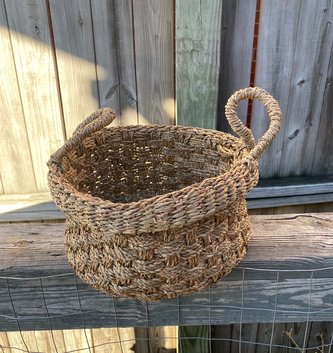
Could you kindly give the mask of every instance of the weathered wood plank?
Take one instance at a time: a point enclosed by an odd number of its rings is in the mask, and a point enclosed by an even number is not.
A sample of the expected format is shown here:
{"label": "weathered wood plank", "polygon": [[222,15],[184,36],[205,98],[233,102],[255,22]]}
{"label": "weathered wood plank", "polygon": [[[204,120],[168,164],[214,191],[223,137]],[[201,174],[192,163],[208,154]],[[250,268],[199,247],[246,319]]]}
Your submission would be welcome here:
{"label": "weathered wood plank", "polygon": [[[150,350],[149,352],[154,353],[166,352],[177,353],[177,334],[178,326],[163,326],[161,327],[154,327],[148,328],[148,332],[149,340],[148,346]],[[182,352],[185,353],[184,349]],[[147,352],[148,350],[144,351]]]}
{"label": "weathered wood plank", "polygon": [[[89,0],[81,0],[65,1],[49,0],[52,20],[52,26],[54,37],[62,103],[67,137],[69,137],[78,124],[86,117],[99,107],[99,92],[97,82],[95,56],[93,30],[91,9]],[[99,68],[100,77],[103,69]]]}
{"label": "weathered wood plank", "polygon": [[[26,1],[15,0],[13,1],[5,1],[7,17],[10,30],[14,61],[17,72],[17,82],[19,86],[22,106],[24,113],[32,160],[37,189],[38,192],[48,190],[47,183],[47,167],[45,162],[53,152],[64,143],[64,132],[62,128],[62,120],[57,83],[57,73],[55,69],[54,56],[52,49],[46,3],[40,0]],[[20,154],[23,148],[19,148]]]}
{"label": "weathered wood plank", "polygon": [[89,329],[79,329],[77,330],[67,330],[65,334],[64,335],[64,339],[67,352],[68,351],[73,351],[77,350],[85,352],[91,352],[91,349],[90,349],[93,345],[92,340],[91,333]]}
{"label": "weathered wood plank", "polygon": [[320,173],[324,175],[333,174],[333,163],[332,154],[327,151],[333,151],[333,140],[331,137],[333,133],[333,121],[332,117],[333,111],[333,87],[332,83],[333,77],[333,46],[332,46],[329,66],[329,70],[326,78],[326,82],[325,89],[319,126],[317,133],[317,138],[315,144],[312,163],[309,162],[307,166],[308,167],[307,172],[313,175]]}
{"label": "weathered wood plank", "polygon": [[47,352],[58,351],[56,350],[60,348],[56,345],[55,341],[52,340],[52,336],[51,331],[47,330],[45,331],[40,331],[24,332],[25,336],[26,334],[30,340],[34,340],[36,342],[36,346],[34,347],[31,346],[29,341],[25,340],[27,341],[27,346],[29,347],[29,351],[43,352]]}
{"label": "weathered wood plank", "polygon": [[297,196],[281,197],[249,199],[247,202],[248,209],[253,209],[266,208],[286,206],[299,205],[305,205],[325,203],[329,203],[333,201],[333,193],[324,193],[322,194],[318,194],[301,196]]}
{"label": "weathered wood plank", "polygon": [[36,342],[34,342],[28,338],[33,338],[33,336],[28,333],[25,332],[20,334],[21,333],[13,332],[8,332],[6,333],[7,339],[8,349],[10,349],[10,352],[21,351],[28,351],[29,347],[33,348],[37,346]]}
{"label": "weathered wood plank", "polygon": [[[282,128],[280,133],[267,153],[262,158],[260,168],[262,177],[302,175],[308,173],[319,175],[324,172],[320,170],[312,170],[313,158],[317,140],[324,96],[327,83],[330,79],[328,72],[333,40],[332,15],[333,4],[325,0],[315,1],[281,1],[277,7],[275,0],[263,1],[261,15],[256,80],[256,85],[263,87],[279,100],[284,118]],[[256,103],[254,107],[251,127],[256,136],[261,136],[267,125],[264,109]],[[316,153],[328,154],[326,149]]]}
{"label": "weathered wood plank", "polygon": [[177,124],[211,128],[216,128],[216,117],[218,101],[218,83],[220,64],[222,1],[218,0],[207,4],[198,0],[176,0],[176,85],[177,107]]}
{"label": "weathered wood plank", "polygon": [[[308,316],[310,287],[313,294],[310,309],[312,321],[330,320],[333,314],[332,300],[333,286],[332,268],[333,264],[333,213],[279,216],[251,216],[254,236],[245,259],[230,275],[209,289],[191,296],[147,304],[134,300],[112,298],[96,291],[74,278],[73,273],[66,260],[63,247],[63,238],[64,224],[15,224],[1,225],[0,269],[1,280],[0,291],[0,329],[9,331],[18,329],[15,314],[19,319],[20,328],[24,330],[35,329],[49,329],[49,315],[52,329],[83,328],[82,315],[86,327],[106,327],[147,326],[174,325],[223,324],[240,322],[241,309],[243,300],[242,323],[272,321],[275,310],[275,322],[299,322],[306,321]],[[9,304],[9,292],[13,302],[13,308]],[[40,276],[48,276],[40,281]],[[18,275],[22,280],[13,278]],[[48,308],[48,316],[44,307]]]}
{"label": "weathered wood plank", "polygon": [[98,329],[92,329],[92,337],[94,344],[94,353],[103,353],[107,351],[107,352],[114,353],[122,352],[122,349],[120,341],[119,333],[119,329],[115,328],[100,328]]}
{"label": "weathered wood plank", "polygon": [[[0,74],[3,83],[0,87],[1,114],[0,123],[1,121],[0,138],[0,166],[1,174],[2,192],[9,193],[14,193],[37,192],[29,143],[18,83],[16,70],[14,60],[4,1],[0,0],[0,49],[1,57]],[[17,148],[18,144],[22,148]]]}
{"label": "weathered wood plank", "polygon": [[[316,322],[310,323],[310,326],[308,331],[309,337],[307,341],[307,346],[310,347],[322,346],[322,344],[326,345],[330,345],[332,343],[333,327],[333,323],[332,321],[330,322]],[[326,349],[329,353],[329,351],[332,347],[324,347],[323,352]]]}
{"label": "weathered wood plank", "polygon": [[149,339],[148,328],[146,327],[137,327],[134,329],[135,333],[135,338],[136,340],[134,349],[135,353],[145,353],[150,351],[149,348]]}
{"label": "weathered wood plank", "polygon": [[[84,333],[84,330],[53,330],[52,332],[48,330],[40,331],[6,332],[0,332],[0,351],[5,353],[10,352],[15,352],[20,349],[25,351],[28,349],[29,352],[59,352],[80,351],[90,353],[102,353],[106,352],[115,353],[128,353],[132,352],[133,340],[127,343],[126,341],[129,336],[124,332],[130,332],[133,328],[120,329],[116,328],[86,329],[87,337]],[[87,347],[87,338],[90,346],[91,348]],[[145,349],[144,353],[150,352]],[[135,350],[136,353],[140,353],[139,351]],[[138,347],[135,344],[135,349]]]}
{"label": "weathered wood plank", "polygon": [[[246,1],[238,0],[223,0],[222,11],[222,29],[220,42],[221,46],[220,66],[218,98],[217,129],[231,133],[231,129],[225,117],[225,105],[229,97],[236,91],[242,88],[249,86],[250,82],[251,65],[253,42],[254,29],[256,6],[256,0],[250,0]],[[246,102],[242,102],[239,107],[238,112],[238,117],[246,124],[247,106]]]}
{"label": "weathered wood plank", "polygon": [[99,1],[94,0],[91,2],[94,42],[99,92],[99,104],[103,107],[108,106],[113,108],[120,114],[120,118],[113,123],[115,125],[120,124],[125,125],[138,123],[137,108],[137,93],[135,71],[133,39],[133,18],[131,1],[127,0],[107,0]]}
{"label": "weathered wood plank", "polygon": [[133,352],[133,349],[132,348],[135,344],[136,343],[134,330],[133,325],[128,325],[132,327],[124,328],[118,328],[119,337],[121,344],[121,351],[124,353],[129,353]]}
{"label": "weathered wood plank", "polygon": [[179,326],[179,352],[190,353],[190,352],[197,353],[209,353],[209,345],[210,343],[208,339],[209,338],[210,326],[206,325],[202,325],[198,326]]}
{"label": "weathered wood plank", "polygon": [[163,329],[164,334],[163,332],[164,341],[163,345],[166,350],[166,352],[173,353],[177,353],[179,352],[178,347],[178,327],[176,326],[164,326]]}
{"label": "weathered wood plank", "polygon": [[212,325],[211,327],[212,343],[211,347],[212,349],[212,353],[226,352],[230,352],[231,353],[231,346],[232,332],[233,326],[231,325],[217,325],[219,326]]}
{"label": "weathered wood plank", "polygon": [[333,176],[322,176],[320,177],[305,177],[289,178],[267,179],[260,180],[258,185],[247,195],[247,199],[279,197],[312,195],[316,194],[331,193],[333,192]]}
{"label": "weathered wood plank", "polygon": [[174,35],[173,31],[174,25],[174,13],[173,0],[167,0],[163,1],[155,0],[144,0],[140,1],[133,1],[135,53],[136,74],[138,101],[139,123],[142,124],[150,123],[171,124],[175,124],[175,105],[174,82]]}
{"label": "weathered wood plank", "polygon": [[[6,347],[10,347],[9,345],[8,336],[7,338],[7,333],[5,332],[0,332],[0,339],[2,348],[2,352],[8,353],[4,350],[8,348]],[[16,333],[15,333],[13,334],[18,334]]]}

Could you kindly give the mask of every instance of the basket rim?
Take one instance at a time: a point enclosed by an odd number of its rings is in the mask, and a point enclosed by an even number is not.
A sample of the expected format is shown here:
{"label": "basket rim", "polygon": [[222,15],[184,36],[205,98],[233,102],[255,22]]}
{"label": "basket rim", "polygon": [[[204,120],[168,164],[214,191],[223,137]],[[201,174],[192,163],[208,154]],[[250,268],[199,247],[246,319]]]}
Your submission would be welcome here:
{"label": "basket rim", "polygon": [[[114,229],[121,229],[123,233],[131,234],[135,232],[157,231],[172,227],[176,227],[182,224],[178,218],[179,214],[187,212],[186,224],[190,224],[224,210],[231,204],[244,199],[247,193],[258,183],[258,161],[254,160],[250,162],[247,156],[239,160],[225,172],[216,176],[208,178],[180,189],[131,202],[116,202],[96,196],[77,190],[67,179],[61,169],[60,164],[51,159],[48,164],[49,170],[48,176],[51,193],[56,203],[71,220],[80,219],[80,210],[90,207],[100,214],[93,216],[103,221],[118,220],[123,217],[119,226],[114,225]],[[132,125],[130,126],[118,126],[104,129],[113,129],[137,127],[150,128],[165,128],[171,131],[178,130],[199,132],[204,135],[211,135],[226,137],[240,144],[244,150],[249,151],[241,139],[227,133],[219,131],[199,128],[162,125]],[[126,218],[137,211],[142,219],[130,225],[126,223]],[[72,208],[74,202],[78,208]]]}
{"label": "basket rim", "polygon": [[[201,181],[167,193],[141,199],[137,201],[125,202],[116,202],[86,193],[79,190],[72,185],[64,175],[60,168],[58,168],[58,177],[62,179],[62,184],[66,185],[66,189],[79,198],[85,201],[91,200],[94,204],[99,203],[107,204],[111,207],[129,205],[139,205],[146,202],[156,200],[162,197],[167,198],[180,192],[186,191],[199,186],[208,180],[213,181],[225,175],[238,165],[247,162],[246,158],[241,159],[234,164],[224,173],[212,177],[206,178]],[[109,130],[113,131],[117,130],[138,128],[149,129],[153,130],[157,128],[172,131],[179,131],[197,132],[195,133],[214,135],[226,137],[235,142],[242,144],[245,150],[249,151],[241,139],[229,133],[212,129],[201,128],[189,126],[169,125],[152,124],[148,125],[137,125],[134,124],[130,125],[121,125],[110,127],[105,127],[98,132],[84,139],[92,139],[96,134],[103,134],[104,130]],[[49,167],[49,172],[51,172],[52,165],[58,164],[54,161],[50,160],[48,163]]]}

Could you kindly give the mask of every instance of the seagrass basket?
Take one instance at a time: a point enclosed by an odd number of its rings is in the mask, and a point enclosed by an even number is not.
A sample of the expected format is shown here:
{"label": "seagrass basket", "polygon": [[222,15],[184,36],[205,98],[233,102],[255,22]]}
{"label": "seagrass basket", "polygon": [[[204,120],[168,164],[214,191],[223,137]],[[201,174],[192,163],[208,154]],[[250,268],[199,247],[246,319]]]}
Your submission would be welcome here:
{"label": "seagrass basket", "polygon": [[[245,88],[231,96],[226,106],[226,116],[232,128],[241,138],[217,131],[191,127],[148,125],[107,127],[115,118],[115,113],[107,108],[98,110],[80,124],[70,139],[50,158],[48,180],[51,193],[56,203],[66,215],[65,244],[69,262],[81,279],[96,288],[114,296],[136,298],[149,301],[189,294],[208,286],[229,273],[245,254],[251,234],[245,199],[246,193],[256,185],[258,180],[258,159],[277,133],[281,122],[281,110],[273,97],[260,88]],[[237,117],[237,106],[240,101],[247,98],[260,100],[266,107],[271,122],[268,129],[257,144],[251,132]]]}

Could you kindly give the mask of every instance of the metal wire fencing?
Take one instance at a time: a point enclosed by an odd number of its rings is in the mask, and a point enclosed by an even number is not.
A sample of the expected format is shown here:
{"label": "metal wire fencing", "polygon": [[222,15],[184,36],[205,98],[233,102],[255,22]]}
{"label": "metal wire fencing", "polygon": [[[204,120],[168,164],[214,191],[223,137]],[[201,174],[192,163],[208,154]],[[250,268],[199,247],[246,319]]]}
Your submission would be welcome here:
{"label": "metal wire fencing", "polygon": [[149,303],[126,299],[112,298],[95,291],[83,283],[72,273],[31,278],[15,277],[0,277],[0,352],[54,352],[58,353],[81,352],[128,352],[169,353],[173,352],[230,353],[292,352],[333,353],[333,267],[329,267],[306,270],[295,270],[257,269],[246,267],[237,267],[228,277],[204,291],[191,296]]}

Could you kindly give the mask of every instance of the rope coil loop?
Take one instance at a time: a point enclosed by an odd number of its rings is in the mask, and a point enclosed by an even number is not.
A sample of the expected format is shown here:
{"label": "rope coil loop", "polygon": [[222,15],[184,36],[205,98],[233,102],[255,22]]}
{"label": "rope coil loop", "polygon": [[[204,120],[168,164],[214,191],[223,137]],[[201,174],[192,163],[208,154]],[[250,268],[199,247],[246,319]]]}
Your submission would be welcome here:
{"label": "rope coil loop", "polygon": [[[251,87],[242,89],[234,93],[229,99],[225,107],[225,111],[226,117],[231,127],[242,139],[244,143],[250,151],[250,152],[247,158],[247,163],[250,164],[252,159],[258,160],[264,150],[266,150],[280,129],[282,117],[282,113],[278,103],[268,92],[261,88],[257,87]],[[268,116],[270,121],[268,130],[264,134],[256,143],[251,130],[244,125],[237,115],[237,109],[239,102],[246,99],[258,100],[263,103],[268,113]]]}
{"label": "rope coil loop", "polygon": [[78,144],[84,139],[94,133],[111,124],[116,117],[116,113],[110,108],[101,108],[96,111],[88,117],[80,124],[77,127],[74,131],[72,137],[60,148],[53,154],[52,154],[48,163],[46,164],[49,166],[53,163],[58,163],[72,148]]}

